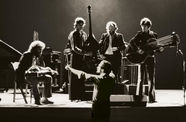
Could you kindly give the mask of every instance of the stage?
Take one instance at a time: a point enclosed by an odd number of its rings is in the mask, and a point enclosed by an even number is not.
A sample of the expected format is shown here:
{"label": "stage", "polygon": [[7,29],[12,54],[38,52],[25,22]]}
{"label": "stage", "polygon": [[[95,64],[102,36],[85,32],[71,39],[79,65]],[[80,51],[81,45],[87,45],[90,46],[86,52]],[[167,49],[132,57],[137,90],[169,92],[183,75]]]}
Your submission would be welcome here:
{"label": "stage", "polygon": [[[85,122],[90,121],[91,105],[91,101],[79,101],[81,102],[74,101],[70,101],[68,94],[57,93],[53,93],[53,97],[49,99],[55,102],[51,105],[40,105],[40,106],[33,104],[34,100],[32,97],[32,103],[30,103],[30,98],[28,94],[27,98],[28,104],[25,104],[23,99],[18,89],[17,91],[15,104],[13,101],[13,90],[9,89],[8,92],[0,93],[0,98],[2,99],[0,103],[1,120],[8,120],[10,121],[15,120],[19,120],[17,121],[28,119],[28,121],[37,119],[48,120],[59,120],[64,122],[78,121]],[[171,121],[173,122],[177,121],[178,122],[186,120],[186,116],[185,115],[186,111],[186,107],[184,106],[183,91],[181,90],[156,90],[157,103],[147,103],[146,107],[119,106],[111,106],[111,122],[140,122],[144,121],[159,122]]]}

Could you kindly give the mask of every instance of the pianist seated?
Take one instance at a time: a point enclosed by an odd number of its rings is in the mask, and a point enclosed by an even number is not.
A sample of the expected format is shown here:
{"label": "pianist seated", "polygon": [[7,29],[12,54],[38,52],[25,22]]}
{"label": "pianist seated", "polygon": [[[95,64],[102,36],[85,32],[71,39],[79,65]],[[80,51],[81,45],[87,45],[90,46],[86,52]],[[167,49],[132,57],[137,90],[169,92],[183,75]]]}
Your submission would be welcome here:
{"label": "pianist seated", "polygon": [[[42,52],[45,47],[45,44],[42,42],[38,40],[36,40],[31,43],[27,51],[25,52],[24,52],[19,61],[19,65],[17,71],[16,70],[17,76],[17,80],[18,86],[22,87],[22,85],[24,85],[25,80],[30,83],[31,83],[33,92],[33,95],[35,100],[35,104],[39,105],[44,104],[53,104],[53,102],[48,100],[48,98],[52,96],[52,86],[51,88],[52,80],[52,76],[50,75],[58,74],[57,72],[48,67],[45,67],[45,64],[42,58]],[[39,83],[44,83],[44,88],[43,92],[40,93],[38,86]]]}

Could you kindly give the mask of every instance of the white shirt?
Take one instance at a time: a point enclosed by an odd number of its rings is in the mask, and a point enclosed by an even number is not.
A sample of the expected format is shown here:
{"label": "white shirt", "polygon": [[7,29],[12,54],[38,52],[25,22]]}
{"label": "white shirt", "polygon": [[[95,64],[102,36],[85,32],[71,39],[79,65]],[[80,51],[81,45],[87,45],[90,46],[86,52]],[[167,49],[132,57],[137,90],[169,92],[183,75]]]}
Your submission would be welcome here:
{"label": "white shirt", "polygon": [[109,35],[109,44],[107,49],[105,53],[107,55],[113,55],[112,44],[112,37],[113,36]]}

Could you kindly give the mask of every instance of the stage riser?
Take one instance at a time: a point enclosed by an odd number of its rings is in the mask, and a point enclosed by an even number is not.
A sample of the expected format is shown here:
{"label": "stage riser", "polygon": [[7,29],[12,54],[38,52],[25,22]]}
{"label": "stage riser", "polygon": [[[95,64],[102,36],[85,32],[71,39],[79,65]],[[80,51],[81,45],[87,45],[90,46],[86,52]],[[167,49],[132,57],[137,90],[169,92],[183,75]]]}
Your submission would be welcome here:
{"label": "stage riser", "polygon": [[[122,94],[125,99],[123,103],[119,103],[119,100],[118,103],[114,103],[111,105],[121,105],[132,106],[130,105],[134,106],[133,105],[135,106],[136,103],[133,103],[133,99],[131,102],[129,99],[129,98],[134,97],[132,96],[136,94],[136,85],[130,85],[120,84],[116,84],[112,93],[111,97],[111,99],[113,95],[114,96],[118,95],[121,96]],[[93,89],[93,85],[85,85],[85,100],[92,100]],[[148,95],[148,87],[149,89],[148,85],[143,85],[143,93],[146,95]],[[142,103],[142,107],[144,105],[146,105],[146,101],[148,100],[146,100]],[[141,106],[141,103],[140,104]]]}
{"label": "stage riser", "polygon": [[[40,120],[41,121],[48,121],[55,122],[59,121],[64,122],[91,122],[91,108],[0,108],[1,120],[2,122],[9,121],[29,122],[34,121]],[[164,107],[166,108],[158,107],[154,108],[154,107],[150,108],[142,107],[127,107],[129,108],[123,107],[112,107],[111,110],[111,122],[185,122],[186,120],[186,108],[184,107]]]}

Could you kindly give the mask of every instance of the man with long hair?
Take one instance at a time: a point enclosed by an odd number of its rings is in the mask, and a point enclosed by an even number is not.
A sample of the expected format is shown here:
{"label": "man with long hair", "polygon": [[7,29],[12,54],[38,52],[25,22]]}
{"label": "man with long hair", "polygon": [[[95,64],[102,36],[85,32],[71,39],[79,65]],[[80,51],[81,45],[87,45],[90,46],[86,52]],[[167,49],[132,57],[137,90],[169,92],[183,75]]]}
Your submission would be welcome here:
{"label": "man with long hair", "polygon": [[[20,87],[21,86],[24,84],[25,80],[29,81],[30,82],[32,86],[33,94],[35,100],[35,104],[40,105],[42,104],[40,103],[47,104],[53,104],[53,102],[48,100],[47,98],[52,96],[52,89],[51,85],[52,81],[52,77],[51,76],[47,74],[39,76],[26,75],[30,72],[34,72],[36,73],[41,71],[45,71],[50,72],[53,74],[57,74],[57,72],[56,72],[50,68],[45,66],[44,62],[41,57],[43,49],[45,48],[45,44],[41,41],[38,40],[31,42],[27,51],[23,53],[23,54],[20,59],[19,63],[18,68],[16,71],[17,75],[17,81]],[[40,95],[38,87],[38,83],[40,82],[44,82],[44,90],[42,93],[42,98],[40,102]],[[26,79],[24,78],[26,77]]]}
{"label": "man with long hair", "polygon": [[117,24],[115,22],[111,21],[108,21],[106,25],[106,33],[103,33],[102,35],[99,43],[100,47],[99,51],[101,55],[99,56],[102,58],[111,62],[113,69],[113,71],[116,77],[118,83],[119,81],[120,83],[120,75],[121,59],[122,55],[121,51],[125,49],[125,44],[123,36],[123,34],[117,32],[118,28]]}

